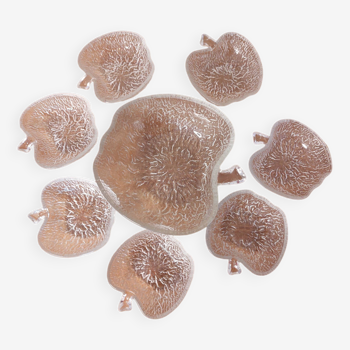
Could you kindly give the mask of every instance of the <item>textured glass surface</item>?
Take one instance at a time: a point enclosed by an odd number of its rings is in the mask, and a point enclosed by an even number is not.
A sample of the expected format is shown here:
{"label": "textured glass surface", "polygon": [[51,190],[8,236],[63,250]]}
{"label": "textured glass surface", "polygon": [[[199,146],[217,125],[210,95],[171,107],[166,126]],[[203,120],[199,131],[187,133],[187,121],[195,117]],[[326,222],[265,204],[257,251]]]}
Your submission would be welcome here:
{"label": "textured glass surface", "polygon": [[183,249],[179,242],[174,237],[149,231],[143,231],[129,238],[117,251],[112,258],[108,270],[108,279],[111,285],[118,290],[124,292],[119,308],[122,311],[130,310],[132,306],[131,301],[135,298],[144,314],[150,318],[160,318],[166,316],[176,308],[184,298],[191,283],[194,269],[193,262],[191,258]]}
{"label": "textured glass surface", "polygon": [[56,255],[67,257],[77,256],[86,253],[99,249],[108,241],[111,227],[113,223],[113,209],[103,196],[98,187],[95,183],[89,181],[77,179],[67,178],[53,181],[45,187],[42,193],[42,198],[43,208],[28,215],[34,222],[38,222],[44,216],[45,220],[39,232],[38,240],[41,247],[47,252]]}
{"label": "textured glass surface", "polygon": [[226,33],[219,38],[217,42],[208,36],[203,34],[201,41],[201,45],[209,47],[207,49],[195,51],[188,56],[186,63],[186,67],[188,75],[193,85],[203,97],[212,103],[223,106],[243,99],[258,92],[262,83],[263,73],[262,65],[258,54],[254,47],[246,38],[239,34],[235,33]]}
{"label": "textured glass surface", "polygon": [[79,85],[80,88],[88,89],[91,82],[93,81],[96,95],[102,102],[114,102],[126,100],[134,96],[144,89],[151,79],[154,71],[154,66],[151,60],[150,53],[143,38],[135,33],[121,31],[107,34],[97,38],[85,46],[79,55],[78,62],[81,69],[85,71],[86,76]]}
{"label": "textured glass surface", "polygon": [[219,258],[230,259],[229,264],[229,274],[236,274],[241,272],[238,262],[240,262],[248,268],[252,272],[259,275],[265,275],[273,271],[278,265],[284,253],[287,242],[287,223],[284,213],[264,198],[257,195],[253,192],[245,190],[235,192],[223,199],[219,205],[219,209],[215,218],[207,229],[207,244],[212,253]]}
{"label": "textured glass surface", "polygon": [[35,158],[37,163],[44,168],[57,168],[68,164],[80,158],[90,151],[95,144],[97,139],[97,130],[95,126],[93,115],[87,102],[84,98],[75,95],[67,94],[58,94],[46,97],[30,105],[22,114],[20,122],[20,126],[27,135],[27,139],[20,144],[19,150],[27,152],[34,146]]}
{"label": "textured glass surface", "polygon": [[[230,122],[221,112],[209,105],[189,98],[175,95],[156,95],[135,100],[121,107],[116,113],[109,129],[102,139],[99,153],[96,158],[94,165],[95,178],[102,192],[115,209],[133,221],[144,227],[153,231],[178,235],[192,233],[206,227],[215,215],[217,208],[217,188],[219,167],[232,146],[234,137],[233,128]],[[245,178],[239,167],[234,167],[218,179],[220,183],[239,183]]]}
{"label": "textured glass surface", "polygon": [[309,196],[312,191],[321,184],[325,177],[331,173],[332,169],[331,155],[327,146],[318,135],[306,126],[295,120],[279,120],[273,127],[270,138],[268,136],[258,133],[254,133],[254,139],[256,143],[262,143],[266,144],[264,148],[253,154],[250,160],[250,169],[254,177],[264,186],[270,190],[280,195],[294,199],[303,199]]}

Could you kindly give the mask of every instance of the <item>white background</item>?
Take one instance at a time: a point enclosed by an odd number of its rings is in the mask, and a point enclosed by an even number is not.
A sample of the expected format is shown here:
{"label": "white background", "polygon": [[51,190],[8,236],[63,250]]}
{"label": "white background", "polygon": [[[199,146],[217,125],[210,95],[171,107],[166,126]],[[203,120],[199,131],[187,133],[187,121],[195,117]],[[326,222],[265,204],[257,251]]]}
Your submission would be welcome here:
{"label": "white background", "polygon": [[[203,1],[179,0],[171,2],[150,0],[136,1],[54,1],[5,1],[1,11],[1,184],[1,289],[0,310],[1,324],[0,349],[87,349],[207,349],[349,349],[349,248],[350,244],[349,213],[349,73],[349,23],[347,1]],[[247,37],[257,49],[264,67],[264,80],[259,93],[243,101],[219,108],[233,123],[237,135],[233,149],[223,164],[224,169],[238,163],[247,174],[247,181],[240,185],[219,187],[219,200],[235,190],[249,189],[267,198],[285,212],[289,227],[289,240],[284,258],[278,268],[270,275],[263,277],[256,276],[243,267],[241,276],[227,275],[227,261],[216,258],[207,250],[204,231],[178,238],[195,262],[194,279],[186,297],[180,306],[167,317],[157,320],[146,319],[135,302],[132,311],[122,313],[117,310],[121,294],[108,285],[106,271],[111,256],[126,239],[142,229],[116,213],[110,241],[102,250],[76,258],[57,258],[42,251],[36,241],[40,225],[33,225],[26,214],[41,207],[41,191],[48,182],[61,177],[78,177],[93,178],[92,165],[98,150],[98,144],[81,160],[60,169],[46,171],[34,162],[33,151],[28,154],[17,151],[17,146],[26,136],[19,127],[20,114],[32,102],[49,94],[67,92],[81,94],[90,100],[101,139],[110,124],[114,113],[124,103],[104,104],[95,97],[93,89],[86,91],[77,89],[77,84],[84,75],[77,63],[78,54],[85,44],[104,33],[126,29],[139,33],[145,38],[155,65],[155,73],[150,83],[137,97],[162,93],[175,93],[203,99],[192,86],[185,72],[185,61],[190,52],[202,48],[199,44],[201,34],[205,33],[216,39],[226,32],[237,32]],[[261,147],[252,143],[252,132],[259,131],[269,135],[273,123],[282,118],[292,118],[300,121],[318,133],[329,146],[333,160],[333,172],[306,200],[297,201],[278,196],[258,184],[249,172],[248,163],[250,156]]]}

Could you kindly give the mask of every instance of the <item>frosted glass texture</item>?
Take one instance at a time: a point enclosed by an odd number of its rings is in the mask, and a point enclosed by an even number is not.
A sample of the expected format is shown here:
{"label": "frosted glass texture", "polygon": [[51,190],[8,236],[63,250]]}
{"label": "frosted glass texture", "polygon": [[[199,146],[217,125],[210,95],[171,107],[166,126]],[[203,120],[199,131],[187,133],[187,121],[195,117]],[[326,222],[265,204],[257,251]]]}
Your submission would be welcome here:
{"label": "frosted glass texture", "polygon": [[210,102],[216,105],[223,106],[245,99],[245,98],[258,92],[262,84],[263,70],[259,55],[251,43],[246,38],[239,34],[235,33],[226,33],[219,38],[216,42],[207,35],[203,35],[201,41],[201,45],[207,46],[207,49],[195,51],[188,56],[186,63],[186,67],[187,73],[191,82],[201,95]]}
{"label": "frosted glass texture", "polygon": [[219,174],[219,167],[233,145],[234,135],[233,128],[229,120],[219,111],[211,106],[187,97],[172,95],[156,95],[135,100],[123,106],[116,112],[111,126],[102,139],[100,149],[94,164],[95,178],[102,192],[114,208],[137,224],[156,232],[178,235],[193,233],[207,226],[214,217],[217,210],[217,183],[238,183],[244,180],[244,173],[236,166]]}
{"label": "frosted glass texture", "polygon": [[209,249],[215,256],[225,259],[229,259],[229,274],[237,274],[241,272],[239,261],[252,272],[258,275],[265,275],[272,272],[279,264],[283,256],[287,242],[287,222],[283,212],[264,198],[257,195],[253,191],[244,190],[235,192],[223,199],[219,205],[219,209],[215,218],[207,229],[207,244]]}
{"label": "frosted glass texture", "polygon": [[256,143],[261,143],[265,144],[264,148],[253,154],[249,163],[251,172],[256,180],[268,189],[280,195],[294,199],[303,199],[309,196],[314,189],[320,185],[323,181],[332,171],[332,162],[330,153],[326,144],[316,133],[306,126],[295,120],[279,120],[273,127],[270,137],[259,133],[254,133],[254,139]]}
{"label": "frosted glass texture", "polygon": [[147,231],[143,231],[129,238],[117,251],[113,256],[110,262],[108,270],[108,279],[110,284],[118,290],[124,293],[119,308],[122,311],[132,310],[132,299],[136,299],[145,316],[155,319],[164,317],[174,310],[181,302],[185,296],[191,284],[194,268],[193,262],[191,258],[184,250],[178,241],[171,236]]}
{"label": "frosted glass texture", "polygon": [[45,219],[38,236],[38,241],[42,249],[51,254],[66,257],[72,257],[87,253],[98,249],[105,245],[109,238],[111,227],[113,223],[113,209],[103,196],[98,187],[94,182],[78,179],[69,178],[65,179],[59,179],[52,182],[45,187],[42,193],[42,200],[43,208],[32,212],[29,216],[34,222],[38,222],[41,218]]}
{"label": "frosted glass texture", "polygon": [[97,130],[94,122],[94,118],[87,101],[82,97],[70,94],[58,94],[46,97],[30,105],[23,113],[20,120],[20,126],[27,135],[27,139],[20,144],[19,151],[29,152],[34,145],[35,158],[36,162],[41,166],[45,168],[56,168],[61,167],[73,162],[82,157],[92,149],[96,142],[97,138]]}
{"label": "frosted glass texture", "polygon": [[95,39],[85,46],[78,56],[78,63],[81,69],[85,71],[86,77],[82,80],[78,86],[87,90],[93,81],[97,98],[104,102],[114,102],[123,101],[137,95],[140,91],[144,89],[151,79],[154,71],[154,66],[148,49],[143,38],[136,33],[120,31],[107,34]]}

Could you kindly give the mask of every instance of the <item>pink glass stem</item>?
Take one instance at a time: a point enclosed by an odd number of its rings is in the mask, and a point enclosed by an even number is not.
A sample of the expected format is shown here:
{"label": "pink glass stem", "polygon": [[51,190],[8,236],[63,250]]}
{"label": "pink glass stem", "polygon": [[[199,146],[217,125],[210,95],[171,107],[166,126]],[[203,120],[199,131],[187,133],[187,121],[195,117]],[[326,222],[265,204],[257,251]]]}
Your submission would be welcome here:
{"label": "pink glass stem", "polygon": [[246,177],[245,173],[243,171],[239,166],[236,165],[226,170],[220,171],[218,175],[218,184],[222,185],[235,184],[241,183],[245,181]]}
{"label": "pink glass stem", "polygon": [[266,135],[261,133],[255,132],[254,131],[253,136],[254,143],[259,144],[267,144],[269,139],[269,136]]}
{"label": "pink glass stem", "polygon": [[238,262],[235,258],[233,258],[229,260],[228,269],[228,273],[231,275],[239,274],[241,273],[241,269]]}
{"label": "pink glass stem", "polygon": [[39,209],[29,214],[28,217],[35,223],[39,222],[43,217],[48,217],[49,213],[48,209],[46,208],[41,208],[43,209]]}
{"label": "pink glass stem", "polygon": [[19,145],[18,150],[25,152],[29,152],[30,151],[35,140],[29,136]]}
{"label": "pink glass stem", "polygon": [[125,292],[127,293],[124,293],[121,300],[119,304],[119,311],[130,311],[132,308],[132,303],[133,295],[129,292]]}
{"label": "pink glass stem", "polygon": [[212,49],[216,46],[216,42],[211,38],[208,35],[204,34],[203,34],[201,38],[200,44],[203,46],[205,46]]}
{"label": "pink glass stem", "polygon": [[90,85],[92,81],[92,77],[88,75],[86,75],[84,79],[79,83],[78,87],[86,90],[89,89]]}

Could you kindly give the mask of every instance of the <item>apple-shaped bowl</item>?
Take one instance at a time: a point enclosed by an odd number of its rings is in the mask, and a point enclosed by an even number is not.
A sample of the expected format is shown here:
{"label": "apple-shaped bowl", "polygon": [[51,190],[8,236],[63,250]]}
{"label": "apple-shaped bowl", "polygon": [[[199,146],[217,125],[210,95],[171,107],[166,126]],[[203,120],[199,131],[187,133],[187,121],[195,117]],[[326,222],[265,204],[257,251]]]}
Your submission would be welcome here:
{"label": "apple-shaped bowl", "polygon": [[234,139],[234,132],[231,122],[219,111],[209,104],[187,97],[176,95],[154,95],[134,100],[121,107],[116,113],[109,129],[102,139],[99,152],[94,163],[94,172],[96,181],[105,197],[117,211],[139,225],[154,232],[177,235],[193,233],[207,226],[215,216],[218,203],[217,187],[219,183],[237,183],[243,181],[245,176],[239,167],[235,166],[228,170],[220,172],[220,165],[232,147]]}

